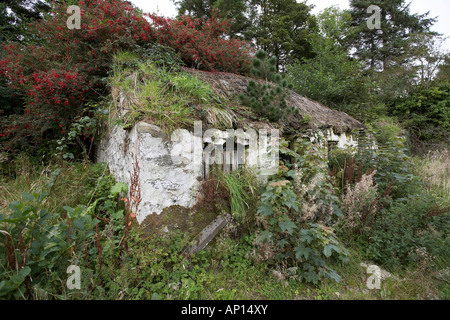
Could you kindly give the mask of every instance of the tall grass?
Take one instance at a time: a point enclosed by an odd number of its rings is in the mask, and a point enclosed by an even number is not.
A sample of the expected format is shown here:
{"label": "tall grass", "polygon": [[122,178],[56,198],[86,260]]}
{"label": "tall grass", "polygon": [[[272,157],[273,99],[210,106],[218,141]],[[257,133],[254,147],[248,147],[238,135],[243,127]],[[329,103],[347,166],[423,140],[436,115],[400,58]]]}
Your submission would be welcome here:
{"label": "tall grass", "polygon": [[415,172],[421,179],[424,183],[428,191],[443,197],[448,201],[450,201],[450,151],[446,149],[429,152],[426,156],[415,159]]}
{"label": "tall grass", "polygon": [[110,79],[111,91],[116,111],[120,111],[117,116],[124,120],[125,124],[132,125],[136,118],[135,114],[141,115],[148,120],[153,120],[157,124],[170,131],[184,125],[192,126],[194,119],[199,118],[199,114],[206,113],[208,107],[218,104],[220,100],[213,91],[210,86],[191,74],[178,71],[169,71],[158,67],[150,61],[143,62],[128,53],[120,53],[115,58],[115,67]]}
{"label": "tall grass", "polygon": [[259,195],[258,188],[258,184],[255,178],[251,173],[241,169],[227,174],[219,171],[219,179],[223,181],[230,195],[230,203],[231,213],[242,223],[250,223],[254,218],[251,212],[254,207],[254,202]]}
{"label": "tall grass", "polygon": [[9,176],[0,176],[0,213],[8,213],[11,211],[8,206],[12,202],[21,200],[21,193],[33,193],[48,192],[51,194],[42,202],[43,207],[52,212],[65,213],[64,206],[75,206],[81,203],[88,204],[92,198],[93,194],[97,192],[102,192],[105,190],[100,190],[107,181],[113,179],[109,174],[107,167],[102,164],[88,165],[81,163],[75,163],[61,168],[51,164],[43,166],[31,162],[27,156],[20,156],[11,169],[14,173]]}

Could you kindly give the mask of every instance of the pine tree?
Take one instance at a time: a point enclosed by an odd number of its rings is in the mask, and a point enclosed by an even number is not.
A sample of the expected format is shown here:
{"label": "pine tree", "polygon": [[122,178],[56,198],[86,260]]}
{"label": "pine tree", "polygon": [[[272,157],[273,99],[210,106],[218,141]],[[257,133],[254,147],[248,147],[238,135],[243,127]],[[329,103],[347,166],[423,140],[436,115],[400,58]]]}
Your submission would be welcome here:
{"label": "pine tree", "polygon": [[[414,34],[421,33],[430,33],[430,28],[437,19],[428,18],[428,13],[424,14],[410,14],[410,4],[405,4],[405,0],[350,0],[350,11],[355,28],[354,37],[350,41],[351,45],[356,49],[356,55],[367,62],[367,65],[370,69],[380,71],[386,69],[395,64],[401,64],[399,57],[403,56],[411,44],[411,38]],[[370,5],[378,5],[381,9],[381,29],[370,29],[366,23],[370,15],[367,10]]]}
{"label": "pine tree", "polygon": [[41,19],[44,13],[49,11],[51,7],[50,6],[51,1],[47,0],[5,0],[0,2],[0,42],[9,41],[19,41],[23,39],[23,34],[25,31],[25,24],[32,20]]}
{"label": "pine tree", "polygon": [[254,77],[264,80],[266,83],[260,83],[253,80],[249,81],[246,94],[241,94],[239,97],[243,105],[246,105],[251,107],[260,115],[267,118],[270,121],[278,121],[293,112],[298,112],[298,110],[287,106],[286,99],[289,93],[289,89],[292,89],[292,85],[287,82],[277,71],[276,65],[277,61],[276,57],[269,57],[265,51],[259,50],[256,54],[252,62],[253,67],[251,72]]}
{"label": "pine tree", "polygon": [[257,48],[263,50],[272,56],[277,56],[277,70],[284,71],[286,66],[298,59],[313,57],[309,40],[309,34],[311,29],[314,25],[315,21],[310,13],[310,8],[304,3],[293,0],[251,0],[251,7],[254,12],[253,16],[252,27],[249,32],[249,37],[251,37],[256,44]]}

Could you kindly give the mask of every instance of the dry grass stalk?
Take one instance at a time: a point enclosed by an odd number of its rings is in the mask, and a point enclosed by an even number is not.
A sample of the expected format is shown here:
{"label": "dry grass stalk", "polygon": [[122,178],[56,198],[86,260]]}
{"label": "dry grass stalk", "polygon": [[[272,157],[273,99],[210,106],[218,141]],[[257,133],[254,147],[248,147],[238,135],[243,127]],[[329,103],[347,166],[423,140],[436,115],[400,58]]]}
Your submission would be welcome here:
{"label": "dry grass stalk", "polygon": [[126,226],[125,224],[124,235],[122,241],[121,247],[128,251],[128,246],[127,239],[128,231],[132,224],[132,219],[136,218],[137,214],[138,208],[142,199],[141,197],[141,193],[139,179],[140,171],[139,166],[139,162],[136,154],[135,156],[135,161],[132,174],[130,178],[131,181],[130,186],[129,197],[122,199],[126,202],[125,212]]}
{"label": "dry grass stalk", "polygon": [[353,188],[349,185],[347,185],[347,189],[344,195],[342,203],[343,218],[344,220],[343,228],[354,230],[360,229],[362,223],[368,216],[371,212],[375,212],[378,210],[377,205],[377,188],[374,182],[374,177],[376,170],[369,174],[363,174],[360,181],[356,183]]}
{"label": "dry grass stalk", "polygon": [[427,153],[429,154],[421,162],[417,169],[416,173],[420,176],[422,181],[426,184],[429,190],[435,189],[439,189],[443,191],[445,197],[450,201],[450,150],[445,149],[443,150],[438,150]]}

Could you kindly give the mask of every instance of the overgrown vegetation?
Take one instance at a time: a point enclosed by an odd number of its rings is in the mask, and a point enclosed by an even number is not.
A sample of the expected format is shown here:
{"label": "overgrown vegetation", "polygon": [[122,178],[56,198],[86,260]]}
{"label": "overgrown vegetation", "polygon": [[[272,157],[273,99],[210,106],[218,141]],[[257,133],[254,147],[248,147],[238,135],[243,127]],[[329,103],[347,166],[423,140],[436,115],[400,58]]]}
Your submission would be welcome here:
{"label": "overgrown vegetation", "polygon": [[[390,32],[370,32],[365,29],[365,1],[351,1],[349,12],[331,8],[314,17],[307,6],[291,0],[254,1],[251,9],[246,1],[180,1],[180,18],[171,20],[153,15],[146,17],[126,1],[116,0],[90,0],[78,2],[84,13],[82,31],[66,29],[66,4],[54,4],[51,11],[26,27],[20,20],[8,33],[0,53],[0,118],[0,299],[449,299],[450,158],[448,149],[449,109],[448,59],[435,66],[442,56],[431,49],[435,35],[428,31],[434,20],[422,15],[411,15],[402,1],[378,1],[386,12],[383,26]],[[227,102],[208,85],[186,71],[185,67],[242,74],[254,77],[239,101],[253,111],[252,117],[264,123],[285,120],[291,113],[286,99],[290,89],[355,116],[367,125],[367,130],[359,136],[358,147],[330,150],[320,136],[313,139],[300,133],[290,141],[281,141],[279,170],[264,185],[246,168],[230,173],[214,171],[202,183],[196,209],[215,216],[227,212],[232,220],[203,251],[192,254],[193,237],[179,230],[145,233],[136,220],[136,210],[141,200],[137,157],[130,186],[115,180],[104,163],[92,164],[100,135],[113,124],[130,130],[136,122],[143,119],[169,132],[182,127],[191,128],[195,120],[212,120],[210,124],[224,129],[233,127]],[[391,273],[379,290],[367,290],[367,268],[360,264],[376,264]],[[67,287],[69,265],[77,265],[84,270],[79,291]],[[225,8],[240,18],[233,26],[226,21]],[[16,14],[13,9],[0,23],[2,29]],[[254,40],[255,48],[241,39]],[[209,5],[219,10],[204,11]],[[29,7],[27,17],[35,15]]]}

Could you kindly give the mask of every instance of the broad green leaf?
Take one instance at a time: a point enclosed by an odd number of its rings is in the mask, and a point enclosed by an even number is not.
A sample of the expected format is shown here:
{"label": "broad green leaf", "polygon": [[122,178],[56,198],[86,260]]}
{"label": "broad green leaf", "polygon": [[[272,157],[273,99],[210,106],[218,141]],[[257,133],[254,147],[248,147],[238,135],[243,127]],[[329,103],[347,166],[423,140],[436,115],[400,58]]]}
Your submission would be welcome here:
{"label": "broad green leaf", "polygon": [[85,229],[85,225],[83,220],[78,218],[73,221],[73,223],[74,227],[80,230],[84,230]]}
{"label": "broad green leaf", "polygon": [[261,242],[270,241],[272,236],[272,233],[270,231],[266,230],[262,232],[258,235],[258,241]]}
{"label": "broad green leaf", "polygon": [[281,228],[282,232],[286,232],[286,231],[290,234],[294,233],[293,232],[297,227],[289,218],[285,218],[285,220],[279,222],[279,227]]}
{"label": "broad green leaf", "polygon": [[331,245],[326,245],[324,248],[323,252],[325,256],[329,258],[329,256],[330,258],[332,254],[332,250]]}
{"label": "broad green leaf", "polygon": [[122,182],[119,182],[112,186],[110,191],[111,195],[116,196],[121,192],[123,191],[126,192],[128,191],[128,186],[127,184]]}
{"label": "broad green leaf", "polygon": [[31,270],[31,268],[27,266],[26,266],[20,270],[19,273],[21,276],[22,277],[24,278],[30,274]]}
{"label": "broad green leaf", "polygon": [[262,215],[263,216],[268,216],[273,214],[273,212],[271,208],[269,206],[265,205],[261,205],[258,209],[257,213]]}
{"label": "broad green leaf", "polygon": [[329,277],[339,283],[341,279],[341,276],[334,270],[330,270],[327,274]]}
{"label": "broad green leaf", "polygon": [[300,259],[303,257],[305,257],[307,259],[308,259],[311,251],[310,249],[305,247],[304,244],[297,245],[294,249],[296,259]]}
{"label": "broad green leaf", "polygon": [[122,219],[124,215],[123,214],[124,210],[120,210],[118,211],[117,211],[111,214],[111,217],[114,219],[118,219],[116,220]]}
{"label": "broad green leaf", "polygon": [[32,194],[28,193],[25,193],[25,192],[21,194],[21,197],[28,201],[33,202],[35,201],[35,199]]}

